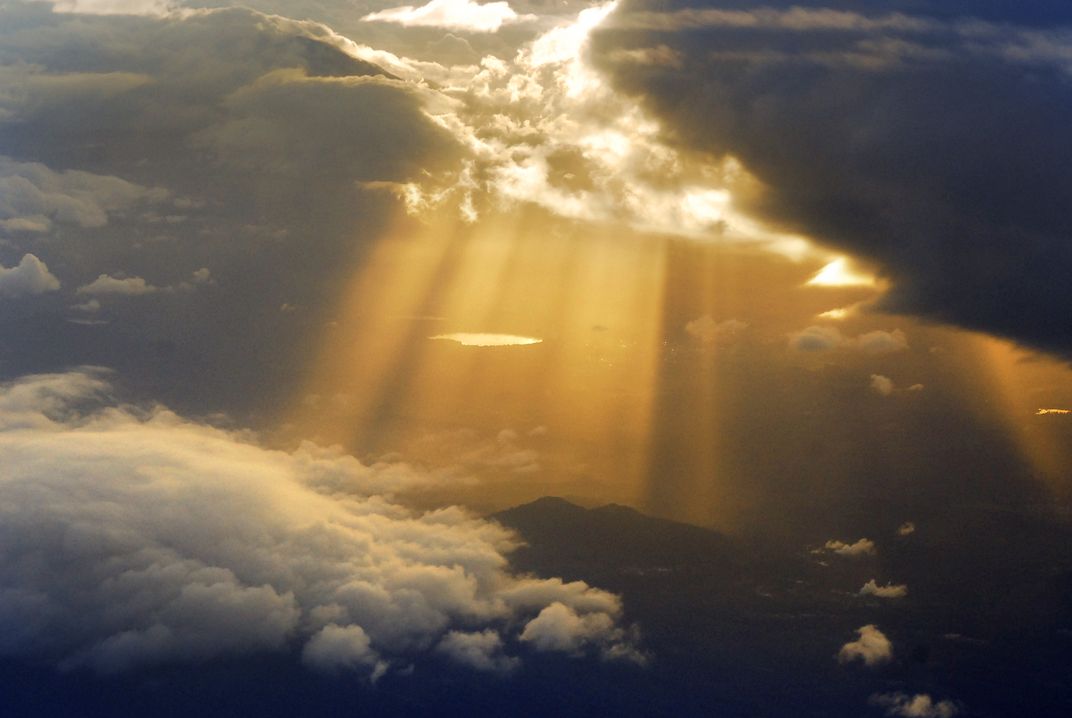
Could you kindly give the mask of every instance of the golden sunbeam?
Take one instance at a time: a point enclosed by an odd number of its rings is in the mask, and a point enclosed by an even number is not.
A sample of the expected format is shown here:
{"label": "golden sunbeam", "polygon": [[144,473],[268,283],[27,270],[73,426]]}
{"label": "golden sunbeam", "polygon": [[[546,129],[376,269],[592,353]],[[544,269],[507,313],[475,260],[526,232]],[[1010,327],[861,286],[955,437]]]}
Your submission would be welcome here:
{"label": "golden sunbeam", "polygon": [[549,459],[486,489],[477,500],[491,507],[550,492],[637,502],[646,465],[661,337],[665,242],[606,228],[598,230],[551,218],[540,209],[528,208],[507,216],[492,216],[475,225],[446,220],[382,242],[353,280],[324,336],[300,395],[292,402],[282,436],[335,444],[372,458],[427,440],[435,432],[469,430],[485,435],[538,429]]}
{"label": "golden sunbeam", "polygon": [[1067,400],[1072,382],[1072,370],[1065,364],[1041,355],[1035,355],[1007,341],[984,335],[971,335],[970,340],[982,371],[998,404],[998,412],[1009,433],[1037,476],[1046,481],[1051,488],[1060,492],[1068,492],[1072,487],[1068,471],[1072,463],[1072,446],[1069,442],[1069,429],[1062,410],[1039,408],[1054,399]]}

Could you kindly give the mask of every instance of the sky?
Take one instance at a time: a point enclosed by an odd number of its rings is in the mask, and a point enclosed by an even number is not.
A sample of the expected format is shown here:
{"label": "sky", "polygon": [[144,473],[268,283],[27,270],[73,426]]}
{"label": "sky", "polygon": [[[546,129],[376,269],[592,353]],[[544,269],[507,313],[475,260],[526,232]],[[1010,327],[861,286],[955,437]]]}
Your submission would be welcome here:
{"label": "sky", "polygon": [[695,0],[529,1],[255,0],[242,4],[177,0],[0,0],[0,682],[19,715],[473,715],[861,715],[914,717],[1068,715],[1072,626],[1072,225],[1063,200],[1072,190],[1072,7],[1062,0]]}

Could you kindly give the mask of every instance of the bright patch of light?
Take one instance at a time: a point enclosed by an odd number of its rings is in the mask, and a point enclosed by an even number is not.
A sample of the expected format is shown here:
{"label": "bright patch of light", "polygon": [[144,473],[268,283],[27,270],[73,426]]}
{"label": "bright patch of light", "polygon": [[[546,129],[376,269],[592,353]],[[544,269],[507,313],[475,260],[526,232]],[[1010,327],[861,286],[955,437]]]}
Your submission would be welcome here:
{"label": "bright patch of light", "polygon": [[543,341],[539,338],[507,334],[483,333],[463,333],[438,334],[429,338],[436,340],[449,340],[465,346],[488,347],[515,346],[521,346],[537,344]]}
{"label": "bright patch of light", "polygon": [[575,60],[580,53],[591,31],[603,21],[617,6],[617,1],[600,6],[589,8],[581,12],[574,23],[553,29],[536,40],[532,45],[530,57],[531,64],[537,67],[549,64],[562,63]]}
{"label": "bright patch of light", "polygon": [[1043,415],[1067,415],[1072,414],[1072,410],[1059,408],[1041,408],[1036,411],[1036,415],[1042,416]]}
{"label": "bright patch of light", "polygon": [[822,286],[839,287],[860,286],[873,287],[876,283],[875,278],[871,275],[860,271],[852,267],[848,259],[843,256],[830,262],[805,284],[812,286]]}
{"label": "bright patch of light", "polygon": [[404,6],[387,9],[364,16],[363,21],[375,21],[393,23],[408,27],[435,27],[475,32],[493,33],[498,31],[503,25],[536,19],[534,15],[518,15],[510,6],[508,2],[501,1],[481,4],[465,0],[432,0],[422,7]]}

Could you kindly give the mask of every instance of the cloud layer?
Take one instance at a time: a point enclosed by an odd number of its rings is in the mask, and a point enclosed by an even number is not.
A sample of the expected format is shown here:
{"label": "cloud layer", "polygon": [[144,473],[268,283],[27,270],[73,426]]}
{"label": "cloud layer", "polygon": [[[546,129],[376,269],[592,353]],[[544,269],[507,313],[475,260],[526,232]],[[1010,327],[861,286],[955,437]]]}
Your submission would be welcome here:
{"label": "cloud layer", "polygon": [[262,448],[249,437],[186,420],[160,407],[142,411],[111,402],[105,374],[87,370],[27,377],[0,388],[0,451],[5,458],[0,492],[0,654],[48,660],[66,668],[89,667],[106,673],[154,664],[300,647],[305,664],[327,670],[355,669],[374,677],[393,666],[402,667],[434,650],[472,668],[497,671],[512,669],[524,650],[598,653],[610,657],[639,657],[622,625],[620,599],[582,583],[510,575],[506,556],[517,540],[502,528],[450,507],[417,516],[390,500],[390,492],[422,479],[411,472],[370,469],[347,455],[306,445],[291,454]]}

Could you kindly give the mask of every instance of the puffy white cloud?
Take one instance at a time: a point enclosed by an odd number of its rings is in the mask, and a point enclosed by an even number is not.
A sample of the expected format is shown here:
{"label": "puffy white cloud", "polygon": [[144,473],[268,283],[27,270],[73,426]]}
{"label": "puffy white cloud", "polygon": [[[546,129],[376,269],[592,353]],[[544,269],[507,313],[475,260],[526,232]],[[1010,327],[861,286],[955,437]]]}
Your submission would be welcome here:
{"label": "puffy white cloud", "polygon": [[144,278],[135,276],[122,278],[115,277],[105,274],[101,274],[92,282],[77,289],[76,293],[82,295],[128,295],[128,296],[149,294],[161,291],[161,288],[148,284]]}
{"label": "puffy white cloud", "polygon": [[685,327],[686,333],[705,346],[710,346],[730,341],[734,339],[749,326],[748,323],[733,318],[724,320],[720,322],[716,321],[709,315],[705,315],[687,323]]}
{"label": "puffy white cloud", "polygon": [[876,666],[888,662],[892,657],[892,644],[884,634],[873,624],[869,624],[857,629],[858,639],[847,643],[842,646],[838,654],[838,660],[843,663],[847,663],[859,660],[869,667]]}
{"label": "puffy white cloud", "polygon": [[520,15],[513,10],[507,1],[490,2],[482,4],[468,0],[431,0],[421,7],[409,6],[395,7],[372,13],[363,17],[363,21],[375,21],[393,23],[408,27],[413,26],[437,27],[455,30],[492,33],[498,31],[503,25],[533,20],[535,15]]}
{"label": "puffy white cloud", "polygon": [[[145,410],[110,403],[108,377],[99,370],[27,377],[0,387],[0,452],[4,457],[0,498],[0,653],[113,672],[148,664],[301,646],[305,664],[331,670],[354,668],[376,677],[393,661],[408,662],[440,645],[443,653],[474,666],[479,650],[495,665],[511,665],[506,649],[526,644],[541,650],[594,650],[607,657],[633,657],[632,634],[620,626],[620,599],[582,583],[511,575],[506,555],[518,542],[510,531],[451,507],[416,515],[391,499],[391,492],[423,478],[404,467],[368,467],[342,452],[304,445],[292,453],[262,449],[251,437],[186,420],[161,407]],[[504,640],[501,652],[488,637],[447,637],[452,630],[495,631]],[[565,615],[565,627],[550,626]]]}
{"label": "puffy white cloud", "polygon": [[508,672],[515,669],[520,663],[518,659],[504,654],[504,646],[501,636],[494,630],[489,629],[479,632],[449,631],[439,644],[437,650],[461,664],[466,665],[478,670],[492,672]]}
{"label": "puffy white cloud", "polygon": [[531,643],[537,650],[576,653],[594,643],[602,646],[604,655],[608,657],[625,658],[641,663],[645,660],[643,655],[630,648],[623,629],[615,627],[611,616],[604,612],[593,612],[580,615],[574,608],[556,601],[541,610],[538,616],[527,623],[519,639]]}
{"label": "puffy white cloud", "polygon": [[952,718],[962,712],[957,704],[949,700],[943,700],[935,701],[929,694],[918,694],[911,696],[902,692],[873,694],[868,701],[873,705],[885,707],[887,716],[894,716],[904,718]]}
{"label": "puffy white cloud", "polygon": [[859,590],[858,595],[865,596],[872,596],[890,599],[901,598],[907,595],[908,591],[907,585],[903,584],[896,584],[888,583],[884,586],[879,586],[874,579],[871,579]]}
{"label": "puffy white cloud", "polygon": [[34,254],[25,254],[17,265],[10,268],[0,265],[0,297],[17,297],[27,295],[35,295],[60,289],[60,282],[48,269],[45,263]]}
{"label": "puffy white cloud", "polygon": [[868,555],[874,555],[876,551],[875,543],[871,540],[866,538],[861,538],[855,542],[850,544],[837,540],[828,540],[822,549],[818,549],[814,552],[820,552],[829,551],[841,556],[852,557],[858,557]]}
{"label": "puffy white cloud", "polygon": [[870,389],[881,396],[890,396],[893,392],[895,387],[894,383],[890,378],[883,375],[876,374],[872,374],[870,378]]}

